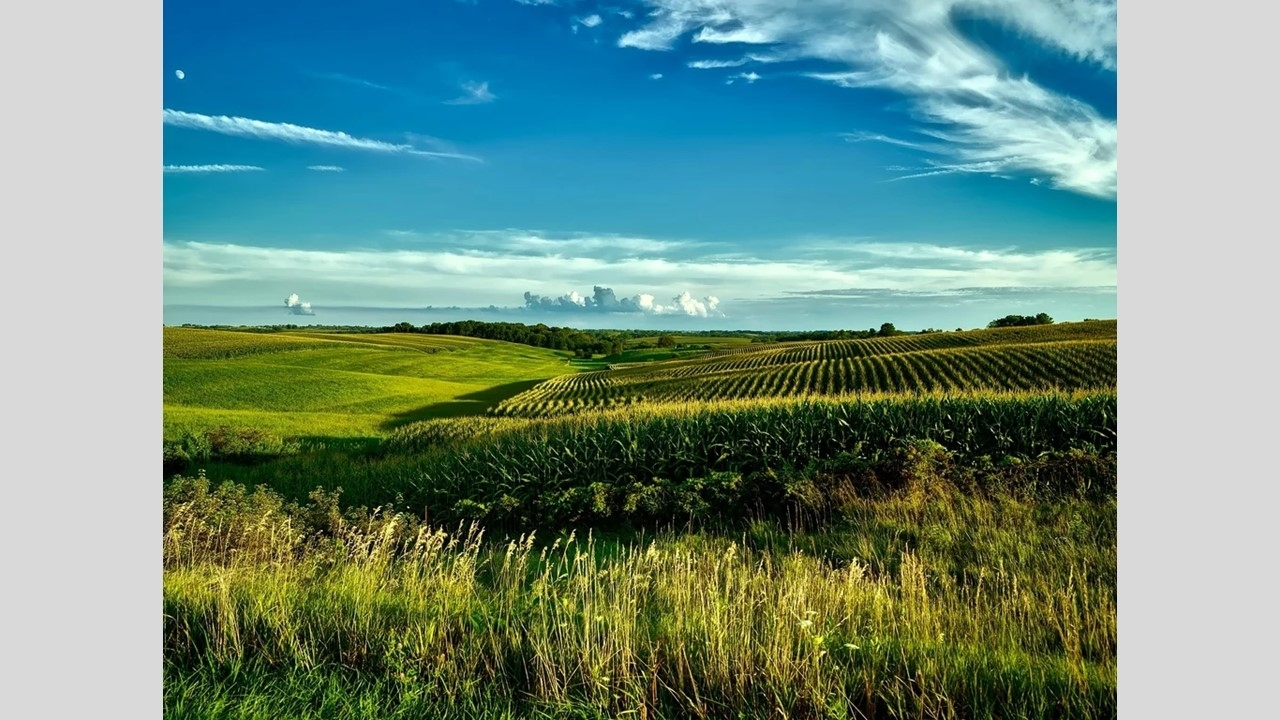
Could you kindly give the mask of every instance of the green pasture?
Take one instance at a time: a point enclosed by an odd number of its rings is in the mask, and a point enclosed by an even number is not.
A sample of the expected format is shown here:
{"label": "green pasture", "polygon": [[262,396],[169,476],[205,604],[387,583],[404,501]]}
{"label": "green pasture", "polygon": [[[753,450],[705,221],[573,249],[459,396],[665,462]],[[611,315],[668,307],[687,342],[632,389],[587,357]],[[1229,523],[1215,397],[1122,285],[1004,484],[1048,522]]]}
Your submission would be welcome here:
{"label": "green pasture", "polygon": [[262,334],[182,328],[165,328],[164,390],[165,438],[187,432],[198,432],[225,425],[253,428],[295,437],[343,437],[378,436],[407,423],[433,418],[482,414],[487,408],[546,379],[577,370],[566,362],[566,353],[501,342],[430,335],[327,333],[282,333]]}

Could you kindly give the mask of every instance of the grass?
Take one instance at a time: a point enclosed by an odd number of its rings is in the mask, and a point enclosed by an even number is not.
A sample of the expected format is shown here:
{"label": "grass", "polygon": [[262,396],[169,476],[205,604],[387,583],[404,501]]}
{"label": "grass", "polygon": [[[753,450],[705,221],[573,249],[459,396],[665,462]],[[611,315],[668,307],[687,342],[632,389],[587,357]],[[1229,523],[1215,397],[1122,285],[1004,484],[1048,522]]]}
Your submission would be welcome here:
{"label": "grass", "polygon": [[184,328],[166,328],[164,374],[165,436],[168,440],[225,426],[260,429],[292,437],[380,437],[399,426],[430,418],[479,414],[547,378],[574,371],[562,353],[503,342],[415,334],[289,333],[258,334]]}
{"label": "grass", "polygon": [[[307,332],[261,334],[169,328],[165,329],[164,714],[177,718],[846,718],[1045,719],[1116,716],[1116,457],[1115,324],[1106,322],[832,342],[725,347],[700,358],[666,360],[598,373],[604,362],[572,363],[561,353],[505,343],[444,336]],[[525,393],[564,385],[581,391],[555,400],[551,417],[507,417],[494,409]],[[1037,387],[1014,392],[966,389],[964,378],[984,374]],[[1072,391],[1039,387],[1071,373],[1103,377],[1097,388]],[[852,393],[832,382],[831,361],[865,369]],[[619,382],[641,389],[604,408],[593,397]],[[727,399],[756,379],[766,378],[760,398]],[[702,392],[655,392],[675,381]]]}
{"label": "grass", "polygon": [[1116,712],[1115,499],[1039,501],[1033,496],[960,492],[937,476],[892,493],[847,501],[837,524],[809,534],[758,521],[734,533],[696,533],[606,541],[574,535],[539,540],[536,535],[489,542],[476,527],[448,531],[419,525],[412,517],[372,513],[344,518],[324,504],[289,511],[278,497],[212,488],[196,480],[171,488],[165,503],[165,713],[183,717],[468,717],[1111,718]]}

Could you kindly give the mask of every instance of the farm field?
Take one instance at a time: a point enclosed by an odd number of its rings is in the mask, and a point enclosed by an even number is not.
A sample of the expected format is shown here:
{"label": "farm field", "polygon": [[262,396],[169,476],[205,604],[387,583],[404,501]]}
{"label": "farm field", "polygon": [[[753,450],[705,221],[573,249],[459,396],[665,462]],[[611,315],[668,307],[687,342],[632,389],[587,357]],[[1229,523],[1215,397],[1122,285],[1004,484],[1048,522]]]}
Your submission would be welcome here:
{"label": "farm field", "polygon": [[242,332],[165,328],[164,710],[173,717],[462,718],[1096,718],[1116,715],[1116,323],[1098,322],[817,342],[727,343],[699,356],[633,363],[570,363],[566,352],[471,338],[406,333]]}
{"label": "farm field", "polygon": [[1034,328],[1012,328],[954,333],[936,333],[872,339],[790,343],[768,346],[745,345],[689,360],[612,365],[610,369],[554,378],[500,403],[497,413],[531,417],[642,402],[674,402],[855,393],[901,393],[989,390],[1084,389],[1114,387],[1116,371],[1116,322],[1095,321]]}
{"label": "farm field", "polygon": [[450,336],[295,332],[255,333],[185,328],[164,328],[164,407],[166,439],[225,426],[254,428],[290,437],[378,437],[401,425],[426,418],[478,414],[499,401],[545,379],[573,371],[565,353],[500,342]]}

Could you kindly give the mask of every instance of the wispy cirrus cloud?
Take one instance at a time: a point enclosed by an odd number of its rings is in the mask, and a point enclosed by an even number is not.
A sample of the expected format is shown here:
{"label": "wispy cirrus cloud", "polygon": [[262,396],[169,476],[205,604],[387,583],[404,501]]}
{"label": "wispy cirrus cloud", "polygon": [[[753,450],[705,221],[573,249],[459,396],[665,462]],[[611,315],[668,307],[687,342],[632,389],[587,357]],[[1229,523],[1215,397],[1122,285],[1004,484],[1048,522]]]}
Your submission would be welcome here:
{"label": "wispy cirrus cloud", "polygon": [[491,103],[498,98],[490,91],[488,82],[464,82],[461,87],[464,92],[463,96],[444,101],[444,104],[455,105],[470,105]]}
{"label": "wispy cirrus cloud", "polygon": [[360,78],[340,73],[309,73],[315,77],[339,82],[350,85],[391,92],[397,92],[395,89],[385,85],[376,83]]}
{"label": "wispy cirrus cloud", "polygon": [[603,23],[602,17],[598,14],[593,14],[580,18],[575,18],[575,24],[590,28],[597,27]]}
{"label": "wispy cirrus cloud", "polygon": [[664,52],[686,36],[696,43],[769,47],[770,59],[820,61],[836,65],[831,71],[805,72],[808,77],[848,88],[881,88],[909,97],[913,113],[953,171],[1031,174],[1056,188],[1110,200],[1117,192],[1117,121],[1102,116],[1091,105],[1009,72],[1005,63],[988,48],[968,38],[956,25],[957,15],[979,16],[1009,28],[1026,38],[1078,60],[1112,70],[1116,67],[1116,0],[805,0],[642,0],[651,11],[642,24],[619,37],[618,46]]}
{"label": "wispy cirrus cloud", "polygon": [[850,142],[877,142],[894,145],[911,149],[929,152],[940,152],[944,149],[938,144],[934,144],[905,140],[878,133],[862,132],[855,132],[841,133],[841,137]]}
{"label": "wispy cirrus cloud", "polygon": [[203,165],[167,165],[162,169],[166,173],[190,173],[194,174],[205,173],[224,173],[247,172],[266,171],[263,167],[251,165],[221,164],[205,164]]}
{"label": "wispy cirrus cloud", "polygon": [[346,172],[344,167],[332,165],[310,165],[307,169],[312,171],[323,172]]}
{"label": "wispy cirrus cloud", "polygon": [[741,58],[733,60],[695,60],[687,63],[688,67],[696,69],[713,69],[737,67],[745,64],[750,61],[746,58]]}
{"label": "wispy cirrus cloud", "polygon": [[164,124],[176,127],[217,133],[225,135],[283,142],[293,144],[306,144],[387,154],[401,154],[424,157],[458,159],[480,162],[480,158],[464,154],[423,150],[408,144],[398,144],[372,139],[355,137],[343,132],[312,128],[289,123],[271,122],[234,116],[212,116],[175,110],[165,108],[163,112]]}

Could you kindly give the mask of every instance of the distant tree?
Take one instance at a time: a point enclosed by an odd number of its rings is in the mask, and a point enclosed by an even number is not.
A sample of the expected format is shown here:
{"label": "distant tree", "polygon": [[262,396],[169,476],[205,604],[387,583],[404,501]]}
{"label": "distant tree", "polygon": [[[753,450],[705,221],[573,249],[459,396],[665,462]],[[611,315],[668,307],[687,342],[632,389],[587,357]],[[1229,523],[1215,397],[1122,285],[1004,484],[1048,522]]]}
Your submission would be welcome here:
{"label": "distant tree", "polygon": [[959,327],[958,327],[954,330],[957,332],[963,332],[963,328]]}
{"label": "distant tree", "polygon": [[894,335],[897,331],[893,323],[886,322],[882,324],[877,334],[882,337],[886,337]]}
{"label": "distant tree", "polygon": [[661,348],[672,348],[676,346],[676,343],[673,337],[665,335],[658,338],[657,342],[657,346]]}
{"label": "distant tree", "polygon": [[1040,313],[1034,316],[1025,316],[1012,314],[992,321],[988,324],[988,328],[1016,327],[1053,324],[1053,320],[1047,313]]}

